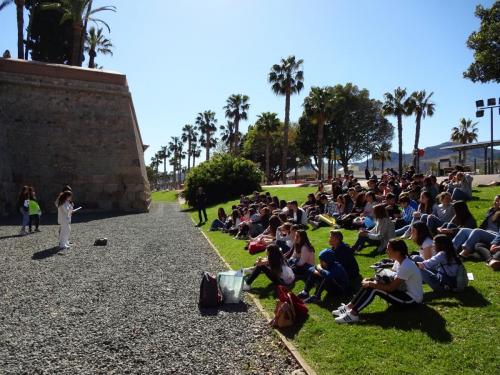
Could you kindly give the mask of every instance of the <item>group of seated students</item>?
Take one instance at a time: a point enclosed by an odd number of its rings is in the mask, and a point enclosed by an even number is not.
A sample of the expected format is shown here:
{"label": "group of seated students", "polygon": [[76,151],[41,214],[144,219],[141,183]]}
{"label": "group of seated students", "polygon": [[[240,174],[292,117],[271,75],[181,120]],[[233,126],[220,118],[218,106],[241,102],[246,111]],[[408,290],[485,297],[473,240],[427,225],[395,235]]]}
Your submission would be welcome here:
{"label": "group of seated students", "polygon": [[[254,266],[245,270],[246,275],[244,289],[249,290],[253,281],[263,272],[273,283],[289,286],[297,279],[304,279],[304,289],[298,295],[307,303],[320,301],[323,290],[334,295],[355,295],[350,303],[331,312],[338,323],[352,323],[358,321],[358,315],[377,295],[393,304],[408,305],[421,303],[423,298],[422,283],[426,283],[435,291],[454,290],[456,277],[463,260],[472,257],[481,257],[495,270],[500,269],[500,195],[496,196],[479,229],[465,201],[472,198],[471,176],[457,170],[439,185],[435,177],[416,174],[410,170],[402,176],[390,172],[383,174],[380,180],[371,177],[365,189],[351,176],[335,179],[328,194],[321,182],[315,195],[310,193],[305,203],[299,207],[297,201],[284,201],[275,196],[256,192],[250,197],[242,196],[238,205],[233,206],[229,217],[221,207],[210,229],[227,232],[239,239],[247,239],[246,250],[258,245],[267,256],[258,258]],[[376,253],[385,253],[394,263],[391,281],[361,278],[355,254],[368,244],[376,247]],[[314,230],[320,226],[330,226],[329,247],[318,253],[319,265],[315,261],[315,250],[309,240],[306,230],[309,224]],[[344,243],[341,228],[358,230],[358,237],[352,247]],[[411,239],[418,247],[418,253],[409,254],[405,238]]]}

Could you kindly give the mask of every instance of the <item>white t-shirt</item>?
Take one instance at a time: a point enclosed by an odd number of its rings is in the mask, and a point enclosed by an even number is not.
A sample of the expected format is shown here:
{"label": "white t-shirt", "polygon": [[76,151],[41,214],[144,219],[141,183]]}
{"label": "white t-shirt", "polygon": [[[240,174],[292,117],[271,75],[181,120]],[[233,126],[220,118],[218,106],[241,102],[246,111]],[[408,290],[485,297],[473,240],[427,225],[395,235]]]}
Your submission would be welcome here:
{"label": "white t-shirt", "polygon": [[435,250],[433,244],[433,239],[429,237],[427,237],[422,244],[419,249],[419,254],[422,258],[424,257],[424,253],[423,249],[424,249],[430,246],[432,247],[432,255],[430,256],[434,256],[435,254]]}
{"label": "white t-shirt", "polygon": [[396,260],[394,264],[393,269],[396,273],[396,277],[404,281],[406,286],[406,293],[409,295],[418,303],[422,302],[423,298],[423,294],[421,273],[417,266],[411,259],[406,257],[401,264]]}
{"label": "white t-shirt", "polygon": [[284,264],[282,267],[282,271],[280,277],[284,284],[289,285],[294,282],[295,276],[295,275],[293,271],[288,265]]}

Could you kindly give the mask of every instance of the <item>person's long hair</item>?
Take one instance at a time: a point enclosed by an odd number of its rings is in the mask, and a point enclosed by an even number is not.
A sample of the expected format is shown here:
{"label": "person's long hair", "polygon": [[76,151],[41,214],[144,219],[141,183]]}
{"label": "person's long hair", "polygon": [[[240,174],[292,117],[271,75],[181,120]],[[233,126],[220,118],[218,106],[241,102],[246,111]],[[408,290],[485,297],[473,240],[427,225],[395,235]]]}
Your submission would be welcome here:
{"label": "person's long hair", "polygon": [[276,232],[278,228],[282,223],[279,217],[275,215],[272,215],[269,220],[269,226],[268,224],[269,233],[273,236]]}
{"label": "person's long hair", "polygon": [[222,221],[225,221],[227,217],[227,216],[223,207],[219,207],[218,212],[218,219]]}
{"label": "person's long hair", "polygon": [[282,271],[282,267],[284,263],[284,260],[283,255],[280,249],[277,245],[273,244],[271,244],[266,247],[267,253],[268,263],[270,268],[274,273],[279,275]]}
{"label": "person's long hair", "polygon": [[21,189],[18,198],[18,205],[19,207],[23,206],[25,200],[28,199],[28,193],[29,187],[25,185]]}
{"label": "person's long hair", "polygon": [[462,226],[472,219],[475,223],[475,220],[472,215],[465,201],[457,201],[453,203],[453,207],[455,211],[455,215],[452,220],[452,223],[458,226]]}
{"label": "person's long hair", "polygon": [[448,236],[443,234],[439,234],[434,237],[435,252],[438,253],[442,251],[446,253],[447,262],[450,263],[454,262],[459,264],[461,263],[459,257],[458,257],[451,238]]}
{"label": "person's long hair", "polygon": [[72,196],[72,192],[68,191],[63,191],[65,192],[61,192],[58,197],[57,202],[58,207],[62,205],[66,202],[67,198]]}
{"label": "person's long hair", "polygon": [[306,231],[302,229],[298,229],[300,230],[297,230],[297,234],[299,236],[299,240],[297,244],[294,239],[294,250],[297,254],[301,254],[302,247],[305,245],[306,247],[310,249],[310,251],[314,252],[314,248],[311,243],[309,239]]}
{"label": "person's long hair", "polygon": [[421,201],[418,207],[418,211],[425,214],[429,214],[432,213],[432,210],[434,203],[432,196],[429,191],[423,191],[421,194],[421,196],[425,196],[427,199],[427,203],[425,204],[422,202]]}
{"label": "person's long hair", "polygon": [[412,228],[415,229],[416,233],[416,237],[414,240],[420,247],[424,242],[426,238],[432,238],[432,236],[430,233],[429,229],[425,223],[423,222],[417,221],[419,222],[415,222],[412,224]]}

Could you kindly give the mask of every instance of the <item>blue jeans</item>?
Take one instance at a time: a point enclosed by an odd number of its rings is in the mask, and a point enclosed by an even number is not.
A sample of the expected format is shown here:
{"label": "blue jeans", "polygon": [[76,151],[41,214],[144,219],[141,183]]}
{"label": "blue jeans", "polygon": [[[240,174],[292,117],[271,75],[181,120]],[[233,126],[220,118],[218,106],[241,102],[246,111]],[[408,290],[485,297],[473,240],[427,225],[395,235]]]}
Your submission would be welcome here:
{"label": "blue jeans", "polygon": [[395,234],[397,237],[402,236],[410,229],[411,225],[412,224],[408,224],[399,229],[395,231]]}
{"label": "blue jeans", "polygon": [[367,242],[368,245],[377,246],[377,247],[382,243],[378,240],[374,240],[370,239],[367,235],[366,237],[359,236],[357,240],[353,246],[352,245],[352,249],[355,251],[358,251],[362,249]]}
{"label": "blue jeans", "polygon": [[210,229],[210,231],[216,231],[216,230],[224,228],[225,224],[219,219],[215,219],[212,223]]}
{"label": "blue jeans", "polygon": [[29,223],[29,215],[28,211],[25,211],[22,207],[20,210],[22,217],[22,229],[25,229],[26,225],[27,227]]}
{"label": "blue jeans", "polygon": [[441,291],[445,290],[437,273],[427,269],[422,269],[420,270],[421,274],[423,283],[427,283],[430,287],[432,289],[435,291]]}
{"label": "blue jeans", "polygon": [[466,228],[462,228],[454,238],[453,240],[453,244],[456,250],[459,251],[461,246],[470,252],[474,252],[475,245],[479,242],[488,244],[492,242],[496,235],[494,232],[487,231],[479,228],[475,229]]}

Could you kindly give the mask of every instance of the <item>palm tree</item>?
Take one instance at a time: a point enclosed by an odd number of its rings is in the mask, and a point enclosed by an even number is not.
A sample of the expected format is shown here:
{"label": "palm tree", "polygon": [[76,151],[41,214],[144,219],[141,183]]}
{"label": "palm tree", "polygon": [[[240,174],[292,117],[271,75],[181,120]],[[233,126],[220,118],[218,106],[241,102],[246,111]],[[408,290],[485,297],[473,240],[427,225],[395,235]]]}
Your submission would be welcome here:
{"label": "palm tree", "polygon": [[[411,94],[409,98],[409,114],[415,114],[416,118],[415,122],[416,124],[414,150],[418,150],[420,134],[421,126],[421,120],[427,116],[432,117],[434,113],[435,109],[435,104],[429,100],[434,95],[432,91],[428,96],[425,90],[421,91],[416,91]],[[417,151],[414,156],[413,165],[419,173],[419,157]]]}
{"label": "palm tree", "polygon": [[62,12],[61,23],[70,20],[72,21],[73,33],[71,63],[71,65],[82,66],[82,56],[84,37],[86,31],[85,29],[88,21],[102,24],[110,31],[109,25],[105,22],[103,20],[92,17],[96,13],[104,11],[116,11],[116,6],[103,6],[92,10],[92,0],[60,0],[59,2],[44,4],[41,9],[48,10],[58,10]]}
{"label": "palm tree", "polygon": [[95,27],[91,27],[88,34],[86,38],[86,44],[84,49],[89,55],[89,59],[88,68],[96,68],[95,59],[98,53],[105,55],[114,55],[110,48],[113,48],[111,41],[104,36],[102,27],[96,31]]}
{"label": "palm tree", "polygon": [[402,135],[403,131],[402,117],[408,115],[409,101],[407,97],[407,90],[399,87],[394,90],[394,94],[388,92],[384,94],[385,100],[383,107],[383,114],[396,116],[398,125],[398,162],[399,174],[402,175],[403,167]]}
{"label": "palm tree", "polygon": [[191,155],[193,159],[193,168],[194,168],[196,164],[195,163],[196,158],[200,157],[201,154],[201,150],[198,146],[197,142],[195,141],[196,142],[192,144]]}
{"label": "palm tree", "polygon": [[190,168],[190,162],[192,154],[192,147],[197,141],[198,134],[194,126],[189,124],[186,124],[182,129],[183,134],[182,132],[181,138],[183,142],[187,142],[188,144],[187,152],[188,160],[188,165],[187,169],[189,172]]}
{"label": "palm tree", "polygon": [[318,176],[319,180],[322,180],[323,176],[324,137],[324,127],[330,115],[331,109],[331,101],[332,97],[330,91],[326,88],[312,87],[308,97],[305,98],[304,103],[304,107],[305,113],[311,123],[318,125],[317,146]]}
{"label": "palm tree", "polygon": [[[478,139],[478,130],[476,126],[478,122],[473,123],[471,119],[460,118],[460,123],[458,127],[453,127],[452,130],[450,140],[456,143],[463,144],[472,143]],[[459,162],[465,165],[466,161],[466,152],[465,148],[462,152],[463,154],[461,158],[459,153]]]}
{"label": "palm tree", "polygon": [[[172,156],[170,163],[173,167],[174,171],[174,182],[176,178],[176,172],[180,170],[181,159],[183,158],[183,151],[182,153],[183,144],[180,138],[181,137],[171,137],[171,140],[168,145],[168,156]],[[180,175],[177,177],[179,177],[178,181],[180,184]]]}
{"label": "palm tree", "polygon": [[374,160],[381,161],[381,173],[385,172],[384,171],[384,164],[386,160],[391,160],[391,152],[390,152],[392,145],[388,142],[383,142],[379,145],[375,145],[375,150],[372,156],[373,161]]}
{"label": "palm tree", "polygon": [[290,96],[295,93],[299,93],[303,87],[303,71],[300,70],[303,63],[303,59],[296,60],[294,55],[285,59],[281,59],[280,64],[273,65],[267,79],[271,85],[273,92],[277,95],[281,95],[285,96],[285,108],[284,131],[284,137],[281,170],[283,183],[286,183],[286,176],[288,152],[288,137],[290,106]]}
{"label": "palm tree", "polygon": [[220,129],[221,133],[221,141],[228,146],[228,153],[232,153],[232,147],[234,140],[235,136],[234,129],[234,123],[230,121],[227,121],[227,125],[221,125],[219,129]]}
{"label": "palm tree", "polygon": [[257,116],[256,126],[259,132],[263,132],[265,135],[265,156],[266,162],[265,171],[268,185],[271,181],[270,170],[270,153],[271,133],[277,130],[280,124],[279,120],[276,113],[265,112]]}
{"label": "palm tree", "polygon": [[225,111],[225,115],[227,119],[233,120],[234,126],[234,134],[229,134],[234,136],[233,140],[230,139],[229,152],[238,155],[239,151],[239,124],[240,120],[247,120],[247,112],[251,106],[248,102],[249,98],[247,95],[237,94],[233,94],[227,99],[226,104],[223,108]]}
{"label": "palm tree", "polygon": [[16,5],[17,30],[17,37],[18,59],[24,59],[24,36],[23,32],[24,26],[24,12],[25,0],[5,0],[0,3],[0,11],[7,6],[13,3]]}
{"label": "palm tree", "polygon": [[206,152],[206,161],[208,161],[210,156],[210,149],[216,146],[217,140],[213,135],[217,129],[216,125],[217,121],[215,118],[215,113],[212,111],[205,111],[202,113],[198,113],[198,115],[195,122],[198,126],[199,132],[205,137],[200,137],[200,142],[201,146],[205,148]]}

